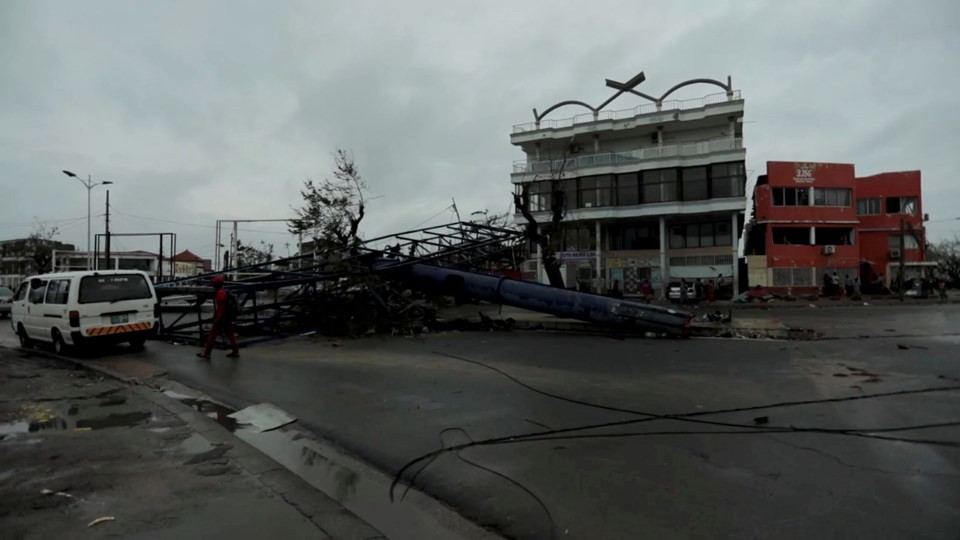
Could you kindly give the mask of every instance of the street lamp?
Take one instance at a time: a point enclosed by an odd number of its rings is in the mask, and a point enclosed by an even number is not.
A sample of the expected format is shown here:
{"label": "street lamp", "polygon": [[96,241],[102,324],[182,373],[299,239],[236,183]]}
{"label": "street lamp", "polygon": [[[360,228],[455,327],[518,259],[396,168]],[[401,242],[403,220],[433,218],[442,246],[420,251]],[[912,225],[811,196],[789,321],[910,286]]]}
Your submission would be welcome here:
{"label": "street lamp", "polygon": [[93,270],[93,261],[91,247],[91,190],[98,185],[109,185],[114,183],[112,181],[92,182],[91,178],[88,174],[86,181],[81,178],[71,171],[63,170],[62,172],[69,177],[75,178],[79,181],[86,187],[88,196],[87,199],[88,204],[87,225],[87,240],[88,270]]}

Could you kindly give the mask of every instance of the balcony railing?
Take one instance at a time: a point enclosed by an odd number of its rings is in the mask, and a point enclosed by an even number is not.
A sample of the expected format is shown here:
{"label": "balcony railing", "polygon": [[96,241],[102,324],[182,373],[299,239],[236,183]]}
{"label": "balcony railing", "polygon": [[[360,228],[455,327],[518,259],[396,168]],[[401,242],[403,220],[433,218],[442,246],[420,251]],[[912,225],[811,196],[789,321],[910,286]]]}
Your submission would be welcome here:
{"label": "balcony railing", "polygon": [[676,145],[645,148],[629,151],[582,155],[574,155],[567,158],[564,166],[564,160],[552,160],[532,161],[520,160],[513,163],[513,173],[556,173],[562,170],[569,171],[586,168],[635,164],[643,161],[679,157],[703,155],[715,152],[739,150],[743,148],[743,141],[740,137],[735,139],[722,139],[694,142]]}
{"label": "balcony railing", "polygon": [[742,99],[740,90],[735,90],[729,93],[725,92],[707,95],[702,97],[684,100],[666,100],[659,104],[655,103],[645,103],[630,109],[599,111],[596,116],[592,113],[584,113],[572,117],[560,119],[543,119],[539,123],[531,122],[513,125],[513,133],[520,133],[544,129],[568,128],[578,124],[584,124],[597,121],[612,120],[627,120],[643,114],[675,110],[685,110],[702,108],[708,105],[718,104]]}

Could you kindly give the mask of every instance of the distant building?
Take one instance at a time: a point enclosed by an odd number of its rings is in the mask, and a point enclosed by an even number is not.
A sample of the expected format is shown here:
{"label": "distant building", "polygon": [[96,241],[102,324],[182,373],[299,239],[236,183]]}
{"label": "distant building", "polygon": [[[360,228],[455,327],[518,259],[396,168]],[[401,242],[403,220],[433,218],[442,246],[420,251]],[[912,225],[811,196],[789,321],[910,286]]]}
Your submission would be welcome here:
{"label": "distant building", "polygon": [[21,238],[0,241],[0,286],[15,288],[28,276],[50,272],[52,267],[52,254],[54,250],[75,250],[74,245],[52,240],[37,240],[30,238]]}
{"label": "distant building", "polygon": [[[526,155],[514,164],[511,180],[517,193],[529,193],[529,209],[540,224],[550,220],[552,180],[559,179],[565,196],[564,241],[558,256],[567,288],[584,282],[597,291],[606,290],[617,279],[625,293],[638,294],[642,281],[648,278],[658,296],[663,296],[670,282],[695,279],[716,280],[722,275],[725,288],[738,287],[738,249],[746,201],[745,147],[743,141],[744,100],[728,78],[726,82],[700,79],[680,83],[658,98],[627,89],[615,94],[605,105],[621,94],[635,102],[638,95],[646,100],[630,109],[610,110],[569,101],[546,109],[545,114],[560,106],[577,105],[589,109],[573,117],[549,119],[535,112],[535,121],[513,126],[510,140]],[[675,90],[689,85],[706,83],[719,87],[720,91],[692,99],[667,99]],[[539,247],[524,269],[526,279],[548,282],[541,265]],[[526,222],[519,213],[514,218],[519,225]],[[611,81],[613,88],[627,87]]]}
{"label": "distant building", "polygon": [[921,202],[921,171],[884,173],[857,178],[853,164],[790,162],[767,162],[767,174],[759,176],[754,191],[754,213],[749,225],[745,250],[750,286],[757,285],[795,294],[822,291],[825,276],[836,272],[844,285],[847,276],[860,278],[864,291],[879,279],[888,286],[895,281],[901,260],[912,263],[924,262],[925,235]]}
{"label": "distant building", "polygon": [[[128,251],[124,252],[112,252],[108,262],[103,252],[99,253],[100,260],[95,263],[96,269],[113,269],[142,271],[152,276],[156,276],[159,265],[159,258],[157,254],[145,251]],[[90,252],[82,251],[72,251],[66,252],[58,250],[54,252],[53,271],[60,272],[88,270],[90,261]]]}
{"label": "distant building", "polygon": [[[174,279],[180,279],[208,273],[212,271],[212,260],[202,258],[188,250],[184,250],[173,257],[172,259],[164,261],[164,276],[173,275]],[[171,272],[171,264],[174,265]]]}

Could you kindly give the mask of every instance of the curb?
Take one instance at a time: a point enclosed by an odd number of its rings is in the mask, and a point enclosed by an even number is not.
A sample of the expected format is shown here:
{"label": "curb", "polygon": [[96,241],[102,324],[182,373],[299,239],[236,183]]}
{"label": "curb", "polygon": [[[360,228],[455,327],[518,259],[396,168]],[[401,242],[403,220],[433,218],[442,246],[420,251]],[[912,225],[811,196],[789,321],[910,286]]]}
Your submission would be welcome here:
{"label": "curb", "polygon": [[[54,359],[79,366],[131,385],[139,385],[143,383],[140,379],[126,375],[96,363],[73,357],[59,355],[51,351],[44,350],[40,348],[25,348],[17,346],[0,345],[0,348],[4,348],[32,355],[36,355]],[[162,370],[155,376],[161,376],[166,374],[166,371]]]}
{"label": "curb", "polygon": [[230,448],[225,455],[233,461],[262,486],[294,508],[311,522],[328,537],[338,539],[372,540],[385,539],[385,535],[346,509],[342,505],[312,486],[278,462],[233,434],[215,421],[181,401],[165,396],[158,388],[137,386],[132,388],[134,392],[181,419],[194,431],[216,446],[227,444]]}

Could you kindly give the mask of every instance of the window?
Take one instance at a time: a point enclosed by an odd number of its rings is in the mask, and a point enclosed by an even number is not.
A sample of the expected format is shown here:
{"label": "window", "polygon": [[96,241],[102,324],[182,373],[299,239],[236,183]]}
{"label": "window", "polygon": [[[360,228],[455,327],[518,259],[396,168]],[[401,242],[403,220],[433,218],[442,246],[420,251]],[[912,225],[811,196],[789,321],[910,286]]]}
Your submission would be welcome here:
{"label": "window", "polygon": [[670,230],[669,247],[672,249],[685,248],[684,230],[684,226],[671,226]]}
{"label": "window", "polygon": [[564,230],[564,251],[589,251],[596,250],[596,240],[594,228],[589,227],[572,227]]}
{"label": "window", "polygon": [[894,214],[917,215],[917,197],[888,197],[886,200],[886,213],[890,214]]}
{"label": "window", "polygon": [[773,188],[773,198],[775,206],[809,206],[809,188]]}
{"label": "window", "polygon": [[614,183],[612,175],[603,175],[596,178],[597,196],[597,206],[609,206],[614,204]]}
{"label": "window", "polygon": [[583,208],[589,208],[601,206],[608,206],[612,204],[612,199],[613,179],[612,175],[605,175],[601,176],[587,177],[579,179],[579,194],[580,192],[579,206]]}
{"label": "window", "polygon": [[840,207],[849,207],[851,204],[851,190],[844,188],[814,188],[814,204],[817,206]]}
{"label": "window", "polygon": [[730,246],[732,241],[731,227],[729,222],[709,222],[671,226],[669,247],[674,249],[687,248]]}
{"label": "window", "polygon": [[27,297],[27,293],[29,289],[29,282],[23,282],[20,286],[13,301],[23,301]]}
{"label": "window", "polygon": [[869,199],[859,199],[857,202],[857,213],[859,216],[876,215],[880,214],[880,198],[871,198]]}
{"label": "window", "polygon": [[711,198],[720,198],[739,197],[744,196],[746,179],[744,164],[742,163],[733,163],[712,165],[710,173]]}
{"label": "window", "polygon": [[45,301],[46,304],[67,304],[69,292],[70,282],[69,280],[56,280],[49,283],[46,294]]}
{"label": "window", "polygon": [[638,179],[638,174],[634,173],[617,175],[616,200],[616,204],[620,206],[640,205]]}
{"label": "window", "polygon": [[695,167],[682,169],[682,186],[683,200],[687,201],[700,200],[704,200],[708,198],[707,178],[707,172],[706,167]]}
{"label": "window", "polygon": [[853,228],[847,227],[815,227],[815,245],[823,246],[826,245],[853,245],[853,241],[854,235]]}
{"label": "window", "polygon": [[44,297],[47,285],[47,281],[40,281],[38,285],[35,287],[31,285],[31,289],[29,295],[29,302],[33,304],[42,304],[44,300]]}
{"label": "window", "polygon": [[715,243],[714,235],[715,223],[701,223],[699,229],[699,241],[700,247],[713,247]]}
{"label": "window", "polygon": [[153,295],[147,282],[141,274],[116,274],[118,275],[94,276],[86,276],[81,279],[79,293],[79,303],[84,304],[90,303],[113,302],[124,300],[147,299],[152,299]]}
{"label": "window", "polygon": [[677,175],[677,169],[662,169],[664,170],[644,171],[642,176],[643,190],[642,202],[647,203],[666,202],[678,200]]}
{"label": "window", "polygon": [[579,180],[579,197],[580,207],[585,208],[592,208],[598,206],[597,202],[596,177],[584,177]]}
{"label": "window", "polygon": [[537,182],[533,183],[528,186],[530,197],[530,211],[549,211],[551,204],[551,182]]}
{"label": "window", "polygon": [[611,250],[640,250],[659,249],[659,227],[656,225],[628,225],[612,227],[609,232],[611,245]]}
{"label": "window", "polygon": [[[919,244],[916,238],[911,235],[906,235],[904,238],[904,249],[919,249]],[[888,247],[891,249],[900,249],[900,235],[890,235],[888,239]]]}
{"label": "window", "polygon": [[774,244],[783,245],[810,245],[810,232],[808,227],[773,227],[772,230]]}
{"label": "window", "polygon": [[560,190],[564,193],[565,201],[565,208],[569,210],[579,208],[578,203],[577,183],[577,179],[571,179],[569,180],[563,180],[559,181],[560,185]]}
{"label": "window", "polygon": [[685,226],[685,247],[690,248],[694,248],[701,247],[700,244],[699,224],[689,224]]}

